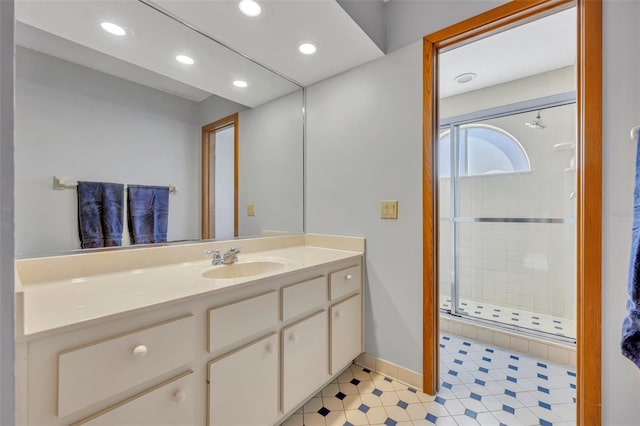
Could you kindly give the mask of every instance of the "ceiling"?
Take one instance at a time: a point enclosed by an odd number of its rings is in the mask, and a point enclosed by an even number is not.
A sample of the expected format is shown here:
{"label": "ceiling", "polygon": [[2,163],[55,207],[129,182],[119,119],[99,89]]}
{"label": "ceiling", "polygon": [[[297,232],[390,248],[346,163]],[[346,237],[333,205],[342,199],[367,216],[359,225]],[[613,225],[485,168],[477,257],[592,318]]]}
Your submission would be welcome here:
{"label": "ceiling", "polygon": [[[459,94],[561,68],[575,64],[577,44],[576,11],[574,7],[560,12],[450,50],[440,55],[439,62],[439,95],[443,98]],[[465,73],[474,73],[478,76],[466,84],[457,83],[453,78]]]}
{"label": "ceiling", "polygon": [[[384,55],[365,33],[334,0],[300,1],[278,1],[260,0],[264,12],[258,18],[248,18],[239,12],[236,1],[167,1],[157,0],[153,5],[166,10],[164,14],[139,1],[100,1],[16,0],[16,44],[200,102],[212,94],[252,107],[300,89],[294,82],[306,86]],[[99,27],[104,20],[115,22],[127,29],[127,36],[119,37],[107,33]],[[304,56],[296,48],[301,41],[312,41],[319,46],[316,55]],[[195,59],[195,65],[184,65],[174,60],[177,54],[185,54]],[[238,79],[248,82],[247,88],[237,88],[230,83]],[[212,37],[240,52],[251,60],[206,37]],[[284,78],[260,66],[256,62],[266,66],[289,78]],[[183,23],[198,28],[198,33]]]}
{"label": "ceiling", "polygon": [[[247,18],[240,13],[236,1],[166,0],[152,0],[157,4],[211,36],[276,71],[306,86],[385,55],[380,49],[335,0],[292,1],[288,0],[260,0],[264,11],[258,18]],[[298,44],[303,41],[312,41],[319,47],[316,54],[309,56],[299,54],[297,50]]]}
{"label": "ceiling", "polygon": [[[237,0],[145,0],[149,5],[137,0],[73,0],[16,0],[16,44],[196,101],[202,101],[213,94],[253,107],[299,89],[298,85],[307,86],[385,55],[335,0],[294,1],[288,0],[259,0],[264,12],[257,18],[248,18],[240,13]],[[440,59],[440,96],[446,97],[572,65],[576,58],[576,16],[573,8],[444,52]],[[106,20],[117,22],[129,31],[125,37],[116,37],[102,30],[98,24]],[[301,41],[313,41],[319,48],[315,55],[302,55],[296,50]],[[464,85],[454,81],[455,76],[472,72],[478,77]],[[175,59],[176,54],[187,54],[195,59],[195,65],[180,64]],[[248,88],[237,88],[230,83],[237,79],[247,81]],[[262,67],[258,63],[276,71],[280,76]],[[239,55],[224,45],[244,54]]]}

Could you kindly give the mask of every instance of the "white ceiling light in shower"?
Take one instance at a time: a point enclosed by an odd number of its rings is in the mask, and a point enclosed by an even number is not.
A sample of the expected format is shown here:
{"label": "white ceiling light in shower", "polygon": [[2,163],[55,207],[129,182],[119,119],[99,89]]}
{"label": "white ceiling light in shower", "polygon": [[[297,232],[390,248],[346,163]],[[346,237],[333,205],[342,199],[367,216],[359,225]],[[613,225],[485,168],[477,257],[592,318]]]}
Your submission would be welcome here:
{"label": "white ceiling light in shower", "polygon": [[477,74],[473,73],[464,73],[455,77],[454,80],[458,83],[462,84],[467,83],[471,81],[477,77]]}
{"label": "white ceiling light in shower", "polygon": [[535,129],[542,129],[546,128],[546,125],[542,122],[540,112],[538,110],[536,118],[530,122],[526,122],[525,125],[530,128]]}
{"label": "white ceiling light in shower", "polygon": [[259,16],[262,12],[262,7],[257,1],[253,0],[241,0],[238,5],[239,10],[246,16],[251,17],[255,17]]}
{"label": "white ceiling light in shower", "polygon": [[235,80],[234,82],[233,80],[233,85],[240,88],[246,88],[248,85],[248,83],[242,80]]}

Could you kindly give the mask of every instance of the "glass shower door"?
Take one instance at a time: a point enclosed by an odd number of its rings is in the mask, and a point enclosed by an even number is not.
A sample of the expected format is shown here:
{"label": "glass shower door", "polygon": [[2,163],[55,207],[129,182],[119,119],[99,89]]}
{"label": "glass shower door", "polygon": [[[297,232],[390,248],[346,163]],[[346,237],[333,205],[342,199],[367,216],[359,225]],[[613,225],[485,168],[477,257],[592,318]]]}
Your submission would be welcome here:
{"label": "glass shower door", "polygon": [[575,138],[575,103],[532,111],[510,114],[442,126],[439,145],[440,235],[440,272],[441,308],[453,314],[521,329],[574,339],[576,306],[575,295],[576,271],[575,226],[576,209]]}

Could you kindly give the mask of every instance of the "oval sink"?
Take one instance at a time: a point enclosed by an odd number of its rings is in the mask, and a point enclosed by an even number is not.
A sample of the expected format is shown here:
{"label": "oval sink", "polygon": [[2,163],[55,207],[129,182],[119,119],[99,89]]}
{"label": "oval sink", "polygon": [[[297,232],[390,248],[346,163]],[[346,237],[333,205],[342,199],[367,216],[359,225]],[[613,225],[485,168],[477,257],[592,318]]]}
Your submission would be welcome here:
{"label": "oval sink", "polygon": [[226,279],[239,278],[269,273],[277,271],[285,267],[283,263],[271,261],[249,261],[247,262],[240,262],[227,265],[223,265],[217,266],[203,273],[202,276],[206,278],[217,279]]}

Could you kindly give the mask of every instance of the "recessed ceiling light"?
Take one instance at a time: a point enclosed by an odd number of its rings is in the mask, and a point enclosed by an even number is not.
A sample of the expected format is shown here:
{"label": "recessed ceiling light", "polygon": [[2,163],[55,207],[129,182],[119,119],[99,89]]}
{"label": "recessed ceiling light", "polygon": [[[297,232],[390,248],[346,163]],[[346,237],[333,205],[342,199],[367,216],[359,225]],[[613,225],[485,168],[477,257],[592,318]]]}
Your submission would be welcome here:
{"label": "recessed ceiling light", "polygon": [[103,29],[111,34],[118,36],[122,36],[126,35],[126,30],[122,27],[114,23],[110,22],[103,22],[100,24]]}
{"label": "recessed ceiling light", "polygon": [[262,8],[259,3],[254,0],[241,0],[238,5],[240,11],[245,15],[249,17],[255,17],[259,16],[262,12]]}
{"label": "recessed ceiling light", "polygon": [[194,60],[194,59],[188,56],[184,55],[178,55],[174,58],[179,62],[188,65],[193,65],[195,61]]}
{"label": "recessed ceiling light", "polygon": [[310,42],[304,42],[300,44],[299,43],[298,49],[300,52],[306,55],[310,55],[316,53],[317,49],[316,45]]}
{"label": "recessed ceiling light", "polygon": [[234,82],[233,80],[233,85],[240,88],[244,88],[248,86],[247,82],[240,80],[235,80]]}
{"label": "recessed ceiling light", "polygon": [[461,84],[470,82],[472,80],[478,76],[474,73],[466,73],[458,75],[454,79],[454,81]]}

